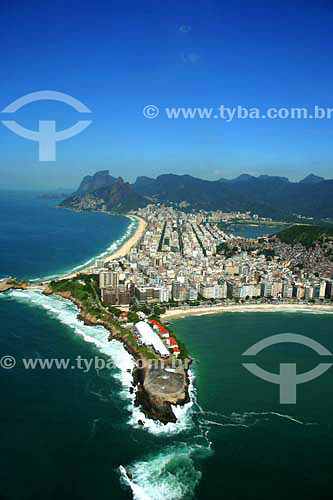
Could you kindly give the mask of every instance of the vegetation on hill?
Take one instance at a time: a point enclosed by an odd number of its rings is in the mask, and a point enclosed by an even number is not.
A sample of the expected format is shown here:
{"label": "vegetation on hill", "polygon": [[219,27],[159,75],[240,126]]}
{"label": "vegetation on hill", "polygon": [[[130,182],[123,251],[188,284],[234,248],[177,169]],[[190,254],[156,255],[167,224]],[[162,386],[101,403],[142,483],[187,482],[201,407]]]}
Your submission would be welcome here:
{"label": "vegetation on hill", "polygon": [[[49,287],[54,293],[69,293],[72,299],[79,301],[83,313],[87,313],[94,318],[103,322],[109,328],[111,332],[117,332],[134,347],[137,352],[147,359],[155,359],[159,360],[160,356],[155,352],[153,348],[140,344],[134,336],[132,331],[119,322],[120,318],[121,310],[114,306],[103,304],[101,300],[97,275],[87,275],[82,273],[75,277],[70,279],[66,279],[50,282]],[[160,314],[164,313],[165,309],[155,305],[151,308],[143,306],[132,305],[130,310],[127,315],[126,321],[133,323],[137,323],[140,319],[137,312],[142,310],[146,314],[150,314],[150,320],[155,319],[161,322]],[[180,351],[180,359],[183,360],[188,357],[188,351],[185,344],[175,337],[174,333],[170,331],[177,341]],[[167,329],[169,330],[169,327],[162,325]]]}
{"label": "vegetation on hill", "polygon": [[309,217],[328,218],[333,218],[333,206],[331,202],[333,190],[333,180],[325,180],[315,176],[311,176],[302,182],[290,182],[287,178],[263,175],[258,177],[247,175],[242,175],[232,180],[221,179],[217,181],[211,181],[200,179],[187,175],[163,174],[154,179],[144,179],[140,177],[132,186],[134,191],[143,195],[153,197],[160,202],[171,202],[178,203],[187,202],[189,208],[211,210],[221,209],[227,211],[248,211],[277,220],[291,222],[297,219],[296,214]]}
{"label": "vegetation on hill", "polygon": [[276,234],[276,237],[281,241],[285,243],[293,245],[299,243],[308,248],[312,246],[317,241],[322,241],[325,239],[333,239],[333,227],[324,226],[308,225],[294,225]]}
{"label": "vegetation on hill", "polygon": [[[80,210],[105,210],[120,213],[125,213],[145,206],[148,202],[143,196],[133,191],[129,183],[123,181],[121,177],[115,179],[108,175],[98,176],[95,175],[93,178],[87,177],[83,180],[78,191],[77,191],[63,201],[59,206],[62,207]],[[103,182],[108,183],[103,186]]]}
{"label": "vegetation on hill", "polygon": [[68,292],[75,299],[79,301],[87,312],[98,318],[103,319],[108,318],[109,315],[105,316],[105,311],[101,310],[100,292],[98,284],[98,280],[96,276],[87,275],[82,273],[71,279],[67,279],[56,281],[51,281],[49,287],[54,292]]}
{"label": "vegetation on hill", "polygon": [[238,253],[239,249],[239,248],[237,245],[229,246],[227,243],[223,242],[216,246],[216,254],[219,254],[224,255],[224,256],[226,259],[231,258]]}

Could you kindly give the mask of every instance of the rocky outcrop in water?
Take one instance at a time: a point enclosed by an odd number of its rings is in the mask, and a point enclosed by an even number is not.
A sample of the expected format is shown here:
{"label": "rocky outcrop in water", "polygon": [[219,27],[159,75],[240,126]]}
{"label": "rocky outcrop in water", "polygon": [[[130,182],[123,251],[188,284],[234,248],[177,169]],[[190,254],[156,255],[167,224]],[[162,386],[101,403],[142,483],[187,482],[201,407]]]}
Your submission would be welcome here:
{"label": "rocky outcrop in water", "polygon": [[165,424],[178,421],[172,410],[172,405],[183,405],[190,401],[188,387],[189,387],[188,370],[183,367],[173,368],[167,370],[156,365],[150,366],[146,359],[143,359],[141,354],[121,331],[111,327],[108,323],[85,311],[79,300],[72,296],[70,292],[55,292],[50,289],[46,289],[43,293],[46,295],[57,295],[72,301],[80,310],[78,318],[87,325],[92,326],[100,325],[106,328],[110,333],[107,338],[108,340],[112,339],[120,341],[137,362],[137,366],[133,372],[133,383],[136,388],[136,395],[135,404],[140,407],[147,418],[158,420]]}

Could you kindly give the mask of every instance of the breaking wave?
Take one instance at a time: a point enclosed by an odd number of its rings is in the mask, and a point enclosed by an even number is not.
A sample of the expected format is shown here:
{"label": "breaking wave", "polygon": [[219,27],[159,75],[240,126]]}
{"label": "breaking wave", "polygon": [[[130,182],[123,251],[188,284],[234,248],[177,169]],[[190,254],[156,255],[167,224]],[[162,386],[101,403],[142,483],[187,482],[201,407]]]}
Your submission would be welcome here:
{"label": "breaking wave", "polygon": [[[155,435],[165,435],[178,433],[193,428],[192,413],[193,401],[195,397],[195,391],[193,382],[194,378],[194,374],[190,373],[190,390],[191,401],[183,406],[173,406],[173,411],[177,418],[177,423],[169,423],[165,425],[160,422],[148,419],[134,403],[135,399],[135,391],[131,394],[130,389],[133,388],[133,381],[132,372],[135,365],[134,358],[127,352],[122,343],[116,340],[107,341],[109,333],[103,326],[87,326],[82,321],[77,318],[78,309],[77,306],[68,300],[57,296],[46,296],[39,291],[32,291],[10,290],[6,295],[22,302],[43,308],[51,315],[64,324],[71,327],[75,334],[80,335],[85,342],[93,343],[100,351],[110,357],[117,369],[112,373],[121,383],[121,388],[120,397],[127,402],[127,407],[130,413],[130,417],[128,423],[135,428],[143,428]],[[138,424],[139,419],[143,422],[143,426]]]}
{"label": "breaking wave", "polygon": [[[130,417],[127,424],[137,429],[143,429],[147,432],[164,440],[182,433],[186,441],[163,448],[161,452],[146,457],[127,467],[120,466],[119,470],[122,484],[130,488],[135,500],[181,500],[193,498],[195,489],[201,478],[201,473],[195,463],[212,454],[211,443],[208,439],[207,428],[194,422],[193,416],[196,412],[196,394],[194,386],[194,373],[190,372],[190,391],[191,401],[183,406],[174,406],[173,410],[178,419],[176,423],[163,424],[146,418],[139,408],[134,405],[135,395],[128,390],[133,386],[132,371],[134,367],[134,360],[119,341],[114,340],[107,342],[108,331],[102,326],[87,326],[77,318],[78,309],[73,303],[61,297],[44,295],[39,291],[12,290],[3,295],[32,306],[42,308],[50,315],[62,323],[70,326],[75,334],[81,336],[85,342],[93,343],[101,352],[111,357],[116,368],[112,373],[121,383],[120,396],[130,412]],[[99,420],[94,418],[91,423],[91,439],[95,435]],[[144,426],[138,425],[138,420],[143,420]]]}
{"label": "breaking wave", "polygon": [[[111,374],[120,381],[120,396],[129,412],[128,425],[142,432],[148,432],[158,445],[157,451],[148,454],[129,464],[119,466],[120,480],[123,486],[131,490],[134,500],[189,500],[195,497],[195,491],[201,479],[200,462],[214,454],[210,434],[214,431],[223,432],[223,428],[239,428],[239,432],[248,432],[252,426],[271,424],[275,422],[292,426],[301,426],[316,425],[315,423],[296,416],[270,411],[241,411],[226,414],[204,410],[199,404],[194,383],[194,371],[190,370],[190,391],[191,401],[183,406],[175,406],[173,410],[178,419],[177,423],[164,425],[160,423],[146,418],[138,407],[134,406],[135,394],[128,391],[133,386],[132,371],[134,367],[133,357],[128,353],[120,342],[114,340],[107,342],[108,331],[103,326],[87,326],[77,318],[78,308],[69,301],[60,297],[44,295],[37,291],[12,290],[3,295],[32,306],[43,308],[49,315],[72,328],[74,334],[78,335],[86,342],[92,343],[103,353],[111,357],[116,368]],[[90,421],[90,439],[94,437],[101,419],[97,418]],[[143,420],[144,426],[139,425],[137,420]],[[96,393],[96,397],[103,397],[103,395]]]}
{"label": "breaking wave", "polygon": [[122,466],[119,467],[121,478],[121,482],[132,490],[134,500],[183,500],[193,498],[195,489],[201,478],[201,473],[196,467],[196,462],[206,458],[212,454],[211,449],[204,445],[198,445],[194,443],[180,443],[177,445],[168,447],[159,453],[147,456],[147,458],[139,461],[126,469]]}
{"label": "breaking wave", "polygon": [[121,248],[124,243],[133,236],[137,228],[138,224],[137,220],[134,218],[129,216],[125,216],[130,219],[130,223],[125,232],[120,238],[115,241],[104,251],[88,260],[82,264],[78,265],[73,268],[65,270],[63,272],[51,275],[31,279],[32,282],[47,280],[55,279],[61,275],[70,274],[81,270],[87,267],[94,265],[96,262],[98,260],[111,255]]}

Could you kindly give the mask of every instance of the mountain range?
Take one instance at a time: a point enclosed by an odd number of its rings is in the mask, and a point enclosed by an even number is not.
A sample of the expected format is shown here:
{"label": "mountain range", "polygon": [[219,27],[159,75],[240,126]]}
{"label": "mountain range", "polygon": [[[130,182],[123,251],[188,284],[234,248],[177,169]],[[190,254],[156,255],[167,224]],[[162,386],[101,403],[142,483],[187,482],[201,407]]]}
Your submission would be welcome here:
{"label": "mountain range", "polygon": [[94,210],[103,209],[118,212],[124,212],[144,206],[148,203],[176,203],[188,209],[195,209],[235,211],[249,211],[257,213],[262,216],[284,219],[296,214],[310,217],[325,218],[333,218],[333,181],[311,174],[298,182],[291,182],[285,177],[262,175],[257,177],[246,174],[241,175],[234,179],[222,179],[211,181],[201,179],[188,175],[165,174],[154,178],[139,176],[132,185],[120,178],[112,177],[106,169],[84,178],[76,192],[62,202],[61,206],[83,210]]}
{"label": "mountain range", "polygon": [[77,191],[63,201],[59,206],[79,210],[105,210],[120,213],[126,212],[143,207],[148,203],[147,199],[133,190],[128,182],[126,182],[120,177],[117,178],[110,176],[108,171],[100,171],[91,176],[86,176],[82,181]]}

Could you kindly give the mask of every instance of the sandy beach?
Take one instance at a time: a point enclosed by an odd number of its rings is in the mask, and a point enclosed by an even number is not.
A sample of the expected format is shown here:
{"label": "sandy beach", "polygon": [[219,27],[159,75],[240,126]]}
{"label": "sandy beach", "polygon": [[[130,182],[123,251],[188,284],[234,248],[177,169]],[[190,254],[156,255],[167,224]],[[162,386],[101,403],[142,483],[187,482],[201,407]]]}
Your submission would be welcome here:
{"label": "sandy beach", "polygon": [[[144,234],[147,224],[145,220],[140,217],[135,215],[131,215],[130,217],[134,218],[138,221],[138,225],[134,234],[127,240],[124,243],[121,247],[111,254],[106,256],[103,258],[97,260],[101,260],[105,263],[109,262],[116,259],[126,256],[133,247],[136,246]],[[81,273],[88,273],[95,269],[95,265],[91,266],[88,266],[79,270],[79,271],[61,276],[57,279],[69,279],[74,277]]]}
{"label": "sandy beach", "polygon": [[251,304],[247,305],[214,306],[186,308],[180,308],[176,310],[169,310],[160,317],[164,320],[183,317],[225,313],[232,312],[286,312],[301,311],[310,312],[328,312],[333,313],[333,306],[327,305],[287,304]]}
{"label": "sandy beach", "polygon": [[126,256],[132,248],[136,246],[144,234],[147,224],[144,219],[143,219],[138,216],[130,215],[138,221],[138,225],[136,230],[134,234],[117,250],[112,254],[110,256],[106,256],[103,260],[104,262],[108,262],[115,259]]}

